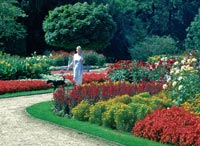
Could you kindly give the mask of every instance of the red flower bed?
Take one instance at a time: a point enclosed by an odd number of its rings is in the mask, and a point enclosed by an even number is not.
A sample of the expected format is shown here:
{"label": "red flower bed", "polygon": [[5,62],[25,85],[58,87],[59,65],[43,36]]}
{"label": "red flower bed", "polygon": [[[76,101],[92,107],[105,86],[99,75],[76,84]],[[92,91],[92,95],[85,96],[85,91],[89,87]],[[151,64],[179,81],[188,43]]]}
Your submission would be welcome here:
{"label": "red flower bed", "polygon": [[141,93],[146,91],[147,92],[152,93],[150,94],[155,94],[163,90],[163,83],[164,85],[165,81],[152,81],[146,82],[148,81],[144,81],[142,82],[138,85],[137,92],[137,93]]}
{"label": "red flower bed", "polygon": [[1,80],[0,83],[0,94],[3,94],[13,92],[26,91],[35,90],[42,89],[46,89],[51,87],[51,85],[47,85],[46,82],[47,81],[37,80],[11,80],[7,81],[7,80],[5,81]]}
{"label": "red flower bed", "polygon": [[[82,82],[83,84],[93,82],[103,82],[110,79],[108,78],[107,74],[107,70],[103,70],[105,71],[98,72],[94,71],[90,72],[84,72],[83,75],[83,80]],[[74,83],[73,79],[73,75],[66,75],[65,78],[69,80],[73,83]]]}
{"label": "red flower bed", "polygon": [[145,119],[138,121],[133,128],[134,135],[142,137],[152,139],[150,140],[158,141],[164,143],[168,143],[183,146],[187,146],[191,145],[198,146],[200,145],[200,118],[194,115],[180,107],[179,107],[174,106],[169,109],[164,108],[164,109],[155,110],[153,113],[146,116]]}
{"label": "red flower bed", "polygon": [[[85,84],[81,86],[75,86],[74,88],[70,90],[70,93],[68,93],[61,97],[62,98],[70,99],[68,104],[72,105],[76,105],[82,101],[82,100],[87,99],[88,101],[93,103],[98,101],[101,100],[106,100],[110,98],[112,98],[118,95],[122,95],[126,94],[130,95],[134,95],[138,93],[145,92],[145,91],[154,94],[159,92],[162,91],[163,82],[154,82],[156,81],[147,82],[140,84],[132,84],[128,82],[114,82],[108,81],[110,82],[98,83],[92,82],[89,84]],[[64,101],[64,99],[59,99],[59,101]],[[65,103],[60,103],[63,104],[67,104]]]}
{"label": "red flower bed", "polygon": [[72,90],[70,94],[70,98],[75,99],[79,104],[83,99],[87,99],[91,102],[95,102],[101,99],[101,100],[105,100],[116,96],[126,94],[133,95],[135,94],[137,90],[137,86],[135,84],[131,84],[126,82],[119,82],[115,83],[111,82],[107,82],[99,84],[92,82],[92,83],[85,85],[81,86],[77,86],[74,88]]}

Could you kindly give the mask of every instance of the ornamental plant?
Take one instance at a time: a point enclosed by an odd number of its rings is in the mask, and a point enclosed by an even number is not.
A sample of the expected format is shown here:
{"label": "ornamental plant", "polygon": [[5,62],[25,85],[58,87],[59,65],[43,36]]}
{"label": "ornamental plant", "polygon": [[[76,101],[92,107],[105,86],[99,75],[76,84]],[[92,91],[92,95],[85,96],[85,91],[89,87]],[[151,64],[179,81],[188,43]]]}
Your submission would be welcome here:
{"label": "ornamental plant", "polygon": [[64,47],[68,49],[74,48],[79,44],[84,48],[89,48],[87,49],[93,48],[97,50],[103,49],[108,45],[114,34],[116,29],[116,25],[112,17],[108,12],[108,8],[102,4],[98,5],[96,3],[88,4],[87,2],[81,3],[79,2],[73,5],[70,4],[57,7],[53,10],[49,11],[49,13],[46,17],[43,23],[43,29],[45,33],[45,40],[47,44],[59,47]]}
{"label": "ornamental plant", "polygon": [[149,61],[148,63],[140,61],[141,62],[135,61],[136,62],[132,62],[129,60],[119,61],[112,65],[108,67],[108,75],[112,81],[120,81],[139,82],[143,81],[160,80],[164,80],[166,74],[169,74],[170,69],[172,65],[176,60],[175,58],[169,58],[163,57],[165,58],[161,58],[159,61],[151,63]]}
{"label": "ornamental plant", "polygon": [[74,118],[81,121],[88,121],[89,117],[89,111],[90,105],[88,101],[84,100],[82,100],[79,104],[72,109],[71,112]]}
{"label": "ornamental plant", "polygon": [[40,74],[48,74],[49,72],[49,64],[50,60],[49,57],[45,56],[37,56],[36,53],[33,53],[31,57],[27,57],[25,58],[14,55],[7,54],[2,52],[0,52],[0,79],[5,80],[24,79],[29,78],[34,79],[38,79],[40,78]]}
{"label": "ornamental plant", "polygon": [[184,110],[182,107],[172,106],[174,107],[168,108],[159,109],[155,110],[152,114],[147,115],[144,119],[137,122],[136,123],[132,129],[135,136],[139,136],[145,138],[147,138],[151,140],[175,145],[185,146],[192,145],[196,145],[194,146],[200,145],[200,127],[199,122],[200,124],[200,118],[189,112]]}
{"label": "ornamental plant", "polygon": [[179,105],[185,102],[189,99],[194,98],[196,93],[197,94],[200,93],[200,78],[197,68],[196,70],[197,59],[195,58],[186,58],[182,60],[175,62],[170,72],[170,76],[168,77],[167,82],[164,86],[163,84],[163,88],[170,91],[170,96],[174,101],[175,104]]}
{"label": "ornamental plant", "polygon": [[200,116],[200,94],[196,94],[195,97],[195,98],[190,99],[185,102],[181,105],[185,110],[189,111],[194,114],[198,116]]}
{"label": "ornamental plant", "polygon": [[90,110],[89,121],[92,123],[99,124],[97,125],[102,125],[102,120],[103,114],[106,110],[106,108],[107,102],[105,101],[100,101],[98,102],[93,105],[91,105]]}
{"label": "ornamental plant", "polygon": [[14,92],[27,91],[37,90],[50,88],[51,86],[45,83],[47,82],[43,80],[0,80],[0,94],[10,93]]}

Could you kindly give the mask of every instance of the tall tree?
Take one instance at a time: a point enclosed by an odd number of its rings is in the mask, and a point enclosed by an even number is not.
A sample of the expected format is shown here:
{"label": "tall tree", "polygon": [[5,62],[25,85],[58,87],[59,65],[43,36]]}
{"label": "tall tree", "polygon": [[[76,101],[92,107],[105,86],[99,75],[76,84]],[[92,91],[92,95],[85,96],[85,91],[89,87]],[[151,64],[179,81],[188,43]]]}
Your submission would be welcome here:
{"label": "tall tree", "polygon": [[86,48],[99,50],[107,46],[115,31],[115,23],[112,18],[108,13],[107,7],[103,5],[96,5],[96,3],[89,4],[85,2],[86,3],[77,3],[73,5],[66,5],[56,8],[52,11],[50,11],[43,24],[43,28],[45,32],[45,39],[47,43],[51,45],[60,47],[64,47],[68,49],[74,49],[78,44]]}
{"label": "tall tree", "polygon": [[16,6],[18,5],[18,4],[16,0],[1,0],[0,3],[0,50],[3,50],[9,53],[14,53],[14,51],[12,50],[10,50],[11,43],[16,45],[15,42],[17,40],[25,38],[26,34],[26,31],[24,27],[21,23],[18,22],[18,18],[21,17],[25,17],[26,15],[23,10]]}
{"label": "tall tree", "polygon": [[185,40],[185,48],[187,49],[191,49],[200,50],[200,8],[199,11],[197,15],[195,16],[194,21],[192,21],[190,26],[187,29],[187,36]]}

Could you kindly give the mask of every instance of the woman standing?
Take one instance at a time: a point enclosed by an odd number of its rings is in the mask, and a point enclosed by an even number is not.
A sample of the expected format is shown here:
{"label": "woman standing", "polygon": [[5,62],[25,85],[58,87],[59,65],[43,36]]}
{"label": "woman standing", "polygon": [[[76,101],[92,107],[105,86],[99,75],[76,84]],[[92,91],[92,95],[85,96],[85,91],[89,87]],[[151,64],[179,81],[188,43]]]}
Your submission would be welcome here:
{"label": "woman standing", "polygon": [[68,65],[68,70],[73,64],[73,78],[75,82],[75,85],[81,85],[82,83],[83,67],[83,56],[81,50],[81,46],[77,46],[76,48],[76,52],[78,53],[74,54],[72,62]]}

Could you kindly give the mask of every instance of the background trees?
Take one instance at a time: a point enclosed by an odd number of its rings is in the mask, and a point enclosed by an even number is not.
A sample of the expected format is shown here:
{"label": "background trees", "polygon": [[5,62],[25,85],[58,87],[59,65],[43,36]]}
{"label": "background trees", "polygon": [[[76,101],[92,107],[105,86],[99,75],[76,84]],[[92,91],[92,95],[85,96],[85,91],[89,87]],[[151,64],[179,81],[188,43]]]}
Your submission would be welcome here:
{"label": "background trees", "polygon": [[188,28],[187,31],[187,36],[185,42],[185,48],[191,49],[200,50],[200,8],[199,11],[197,15],[195,16],[194,20]]}
{"label": "background trees", "polygon": [[[138,44],[145,41],[147,36],[156,35],[160,37],[164,36],[168,36],[174,39],[177,44],[178,48],[178,52],[184,51],[184,49],[188,49],[183,47],[186,36],[189,31],[185,31],[190,25],[198,11],[200,4],[200,0],[145,0],[141,1],[137,0],[94,0],[37,0],[18,0],[20,8],[22,8],[28,16],[28,17],[17,19],[17,22],[24,24],[27,32],[26,40],[23,38],[23,43],[19,43],[15,41],[10,42],[8,46],[17,46],[18,44],[22,44],[26,45],[25,55],[29,55],[35,51],[40,54],[46,50],[59,49],[65,49],[49,45],[45,42],[44,33],[42,29],[42,24],[46,15],[48,15],[48,11],[53,9],[59,6],[69,4],[74,4],[78,2],[87,2],[90,4],[93,2],[106,5],[111,16],[116,23],[117,28],[115,33],[110,41],[108,46],[103,48],[103,53],[112,60],[121,59],[130,59],[131,57],[129,50],[134,48]],[[6,44],[5,39],[0,41]],[[9,1],[1,0],[7,2]],[[14,51],[11,53],[15,53]]]}
{"label": "background trees", "polygon": [[[18,22],[18,18],[20,17],[24,17],[26,16],[23,10],[16,6],[18,5],[18,4],[16,0],[8,0],[10,1],[5,0],[1,0],[0,3],[0,50],[3,50],[10,53],[14,51],[18,53],[17,47],[19,49],[16,45],[20,42],[21,39],[25,38],[26,32],[25,28],[24,27],[21,23]],[[9,45],[11,44],[16,44],[14,45]],[[22,47],[21,49],[23,49]]]}
{"label": "background trees", "polygon": [[101,50],[99,49],[106,48],[115,31],[115,23],[110,15],[108,14],[107,7],[103,5],[97,5],[93,2],[90,6],[87,2],[84,3],[77,3],[73,5],[67,5],[55,8],[53,11],[50,11],[43,24],[43,28],[45,32],[45,41],[49,44],[53,46],[64,47],[70,50],[74,50],[74,49],[78,44],[85,48]]}

